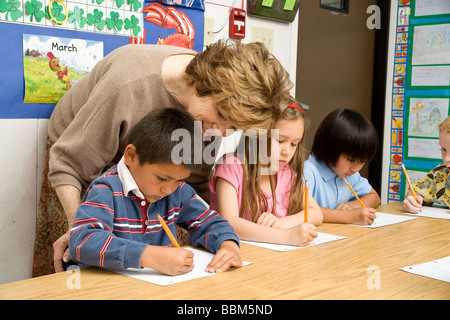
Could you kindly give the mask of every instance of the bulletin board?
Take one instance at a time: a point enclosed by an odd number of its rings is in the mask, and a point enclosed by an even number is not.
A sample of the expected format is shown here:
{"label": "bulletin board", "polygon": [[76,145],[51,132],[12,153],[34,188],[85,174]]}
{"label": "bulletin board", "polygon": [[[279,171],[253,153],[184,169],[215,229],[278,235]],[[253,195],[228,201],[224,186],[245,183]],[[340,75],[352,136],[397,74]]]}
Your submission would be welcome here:
{"label": "bulletin board", "polygon": [[[199,51],[203,50],[204,8],[204,0],[176,1],[177,6],[171,6],[172,0],[151,1],[145,0],[0,0],[0,118],[7,119],[34,118],[49,118],[60,94],[74,86],[79,79],[92,68],[95,62],[117,48],[131,43],[144,44],[176,45]],[[47,98],[46,102],[32,97],[44,86],[56,86],[55,92],[42,94]],[[58,70],[51,66],[51,57],[59,59]],[[51,43],[50,48],[43,45],[47,42]],[[35,88],[30,90],[30,82]],[[75,61],[84,61],[84,63],[75,63]]]}
{"label": "bulletin board", "polygon": [[450,1],[444,0],[398,0],[396,23],[394,67],[391,83],[392,94],[390,136],[390,158],[388,192],[387,197],[388,201],[402,201],[408,187],[400,164],[404,164],[413,183],[421,179],[431,170],[442,162],[439,141],[438,125],[450,114]]}

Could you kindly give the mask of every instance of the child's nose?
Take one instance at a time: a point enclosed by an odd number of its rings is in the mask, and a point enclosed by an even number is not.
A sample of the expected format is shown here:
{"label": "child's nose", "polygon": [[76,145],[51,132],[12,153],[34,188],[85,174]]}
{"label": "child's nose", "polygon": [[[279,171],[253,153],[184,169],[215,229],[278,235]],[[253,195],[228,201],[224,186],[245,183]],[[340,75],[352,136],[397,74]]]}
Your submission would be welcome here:
{"label": "child's nose", "polygon": [[288,147],[284,146],[286,145],[281,145],[283,146],[280,146],[280,151],[281,155],[287,155],[289,154]]}

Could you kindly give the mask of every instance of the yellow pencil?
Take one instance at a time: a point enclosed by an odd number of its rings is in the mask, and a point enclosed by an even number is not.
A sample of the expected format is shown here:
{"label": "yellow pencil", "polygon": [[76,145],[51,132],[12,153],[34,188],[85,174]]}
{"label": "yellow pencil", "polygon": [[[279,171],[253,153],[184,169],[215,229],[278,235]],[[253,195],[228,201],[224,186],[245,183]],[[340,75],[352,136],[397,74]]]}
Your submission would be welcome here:
{"label": "yellow pencil", "polygon": [[176,248],[180,248],[179,244],[178,243],[173,235],[165,222],[158,213],[157,215],[158,219],[166,233],[170,239],[173,244]]}
{"label": "yellow pencil", "polygon": [[304,218],[304,222],[307,223],[308,223],[308,206],[309,188],[309,180],[306,180],[305,183],[305,201]]}
{"label": "yellow pencil", "polygon": [[346,183],[348,187],[351,191],[355,197],[362,207],[366,207],[365,206],[358,196],[357,195],[353,189],[349,184],[345,178],[343,179],[345,183]]}
{"label": "yellow pencil", "polygon": [[418,201],[415,191],[412,186],[412,184],[409,177],[405,167],[403,163],[402,164],[403,172],[404,172],[406,180],[407,180],[408,184],[413,196],[416,201],[417,203]]}

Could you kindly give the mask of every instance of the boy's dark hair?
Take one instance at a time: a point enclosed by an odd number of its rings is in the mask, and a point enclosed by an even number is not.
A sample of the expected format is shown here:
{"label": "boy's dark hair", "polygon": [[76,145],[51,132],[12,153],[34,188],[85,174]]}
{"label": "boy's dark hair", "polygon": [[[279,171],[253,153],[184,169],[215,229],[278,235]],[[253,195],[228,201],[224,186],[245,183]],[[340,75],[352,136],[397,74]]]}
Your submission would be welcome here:
{"label": "boy's dark hair", "polygon": [[353,109],[340,108],[333,111],[324,118],[316,132],[314,138],[311,153],[315,156],[318,161],[323,162],[329,167],[334,167],[340,155],[343,154],[354,160],[358,160],[362,162],[368,162],[372,160],[376,152],[378,141],[376,130],[372,123],[359,112]]}
{"label": "boy's dark hair", "polygon": [[[136,152],[139,157],[139,164],[151,163],[180,164],[180,162],[174,162],[172,156],[172,152],[176,146],[179,150],[182,143],[182,151],[188,151],[187,158],[185,153],[182,158],[183,160],[182,164],[188,169],[192,171],[196,171],[202,163],[195,163],[194,158],[194,133],[195,121],[189,112],[171,108],[159,108],[150,112],[135,125],[131,131],[128,140],[128,144],[133,144],[136,148]],[[181,140],[179,135],[173,139],[172,135],[177,129],[181,129],[183,134]]]}

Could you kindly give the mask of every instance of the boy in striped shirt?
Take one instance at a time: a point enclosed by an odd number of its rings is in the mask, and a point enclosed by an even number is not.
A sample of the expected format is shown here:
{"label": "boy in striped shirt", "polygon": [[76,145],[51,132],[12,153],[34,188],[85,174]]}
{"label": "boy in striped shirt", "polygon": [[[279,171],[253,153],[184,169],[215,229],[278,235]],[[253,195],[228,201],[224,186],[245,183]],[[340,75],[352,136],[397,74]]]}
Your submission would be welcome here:
{"label": "boy in striped shirt", "polygon": [[[162,108],[151,112],[136,125],[130,134],[127,146],[119,163],[111,168],[90,185],[77,212],[71,231],[69,248],[71,259],[82,265],[94,265],[109,269],[152,268],[168,275],[182,274],[193,270],[193,251],[174,247],[158,220],[158,213],[165,221],[172,233],[176,235],[176,224],[190,231],[191,245],[203,247],[216,254],[205,271],[214,272],[223,272],[229,268],[242,266],[239,248],[239,239],[227,221],[221,218],[219,214],[209,208],[190,186],[183,181],[200,165],[194,163],[194,120],[189,113],[175,109]],[[172,141],[172,134],[176,129],[189,134],[182,136],[183,163],[175,164],[171,156],[181,145],[176,141]]]}

